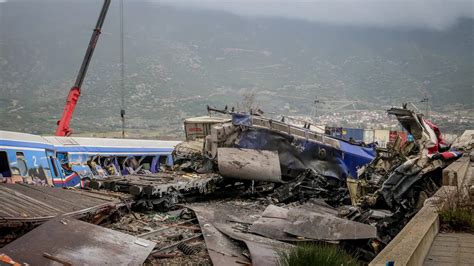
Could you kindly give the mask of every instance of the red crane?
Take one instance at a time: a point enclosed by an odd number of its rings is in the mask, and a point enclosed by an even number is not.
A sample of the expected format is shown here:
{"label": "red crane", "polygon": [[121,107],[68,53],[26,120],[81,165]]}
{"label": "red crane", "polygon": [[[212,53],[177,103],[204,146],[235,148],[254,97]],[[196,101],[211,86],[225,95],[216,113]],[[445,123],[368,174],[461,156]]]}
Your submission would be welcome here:
{"label": "red crane", "polygon": [[80,69],[75,82],[74,86],[70,89],[62,115],[60,119],[57,123],[58,125],[55,135],[58,136],[67,136],[71,135],[72,131],[69,126],[72,116],[81,93],[81,87],[84,79],[96,45],[101,32],[101,29],[103,24],[111,2],[111,0],[104,0],[104,1],[95,29],[94,29],[87,49]]}

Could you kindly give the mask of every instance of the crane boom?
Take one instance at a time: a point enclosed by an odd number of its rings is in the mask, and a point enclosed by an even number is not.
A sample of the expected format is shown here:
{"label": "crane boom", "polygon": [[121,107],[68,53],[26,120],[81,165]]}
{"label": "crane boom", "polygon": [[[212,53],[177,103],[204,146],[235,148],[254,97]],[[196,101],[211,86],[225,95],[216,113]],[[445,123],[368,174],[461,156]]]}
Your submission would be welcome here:
{"label": "crane boom", "polygon": [[80,96],[81,92],[81,87],[85,77],[90,62],[98,40],[107,13],[111,2],[111,0],[104,0],[104,2],[95,28],[94,29],[80,69],[75,82],[74,86],[70,89],[63,112],[61,117],[59,121],[57,122],[58,126],[56,130],[56,136],[67,136],[71,135],[72,131],[69,126],[77,102]]}

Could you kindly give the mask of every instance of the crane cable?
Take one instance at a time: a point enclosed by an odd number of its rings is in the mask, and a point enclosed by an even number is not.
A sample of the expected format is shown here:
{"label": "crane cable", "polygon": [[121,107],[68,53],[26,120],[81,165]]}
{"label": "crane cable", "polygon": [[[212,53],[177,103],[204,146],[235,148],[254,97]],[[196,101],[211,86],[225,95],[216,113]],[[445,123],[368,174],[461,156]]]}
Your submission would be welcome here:
{"label": "crane cable", "polygon": [[120,0],[120,53],[120,58],[121,64],[120,62],[121,70],[121,78],[120,82],[121,88],[121,108],[120,113],[122,125],[122,138],[125,138],[125,100],[124,95],[125,91],[124,86],[124,33],[123,8],[124,8],[123,4],[123,0]]}

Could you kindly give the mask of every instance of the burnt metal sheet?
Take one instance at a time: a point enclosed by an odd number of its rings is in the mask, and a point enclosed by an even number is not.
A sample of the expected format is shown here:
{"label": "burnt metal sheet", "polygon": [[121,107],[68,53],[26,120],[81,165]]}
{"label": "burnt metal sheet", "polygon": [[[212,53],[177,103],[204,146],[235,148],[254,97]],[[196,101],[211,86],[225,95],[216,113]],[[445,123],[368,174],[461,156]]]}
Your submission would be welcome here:
{"label": "burnt metal sheet", "polygon": [[222,176],[232,178],[250,180],[274,182],[281,183],[282,181],[279,157],[278,152],[265,150],[264,150],[229,148],[218,148],[218,164],[219,172]]}
{"label": "burnt metal sheet", "polygon": [[[262,217],[253,223],[250,228],[250,232],[274,239],[282,241],[291,241],[295,242],[304,241],[310,241],[313,239],[300,238],[297,236],[286,233],[283,229],[292,226],[292,222],[289,218],[289,210],[285,208],[280,207],[273,205],[269,205],[262,214]],[[334,209],[325,206],[319,203],[308,203],[298,207],[298,209],[312,211],[310,210],[315,210],[321,213],[326,213],[332,215],[336,215],[337,211]]]}
{"label": "burnt metal sheet", "polygon": [[310,199],[309,201],[302,205],[295,208],[298,209],[307,210],[311,212],[315,212],[323,214],[338,215],[339,211],[335,208],[327,204],[324,200],[320,199]]}
{"label": "burnt metal sheet", "polygon": [[274,239],[284,241],[300,241],[297,236],[291,235],[283,231],[283,229],[291,225],[291,221],[285,219],[277,218],[272,218],[262,217],[253,223],[250,228],[249,231],[253,233],[257,234]]}
{"label": "burnt metal sheet", "polygon": [[284,241],[298,241],[298,238],[283,231],[282,229],[290,225],[291,225],[291,221],[287,220],[288,216],[288,209],[276,206],[277,205],[269,205],[264,211],[261,218],[254,222],[249,229],[250,232],[274,239]]}
{"label": "burnt metal sheet", "polygon": [[274,205],[268,205],[262,214],[262,217],[274,218],[287,219],[288,217],[288,209]]}
{"label": "burnt metal sheet", "polygon": [[198,219],[203,235],[209,255],[213,264],[217,266],[223,265],[221,266],[235,265],[250,264],[249,260],[241,254],[244,250],[214,227],[212,223],[215,219],[215,211],[209,208],[210,207],[193,205],[191,206],[185,206],[194,211]]}
{"label": "burnt metal sheet", "polygon": [[257,235],[246,233],[239,230],[235,229],[232,223],[214,223],[213,225],[220,231],[231,238],[237,240],[244,242],[247,246],[249,250],[252,262],[252,265],[261,266],[269,266],[278,265],[278,253],[279,251],[283,252],[288,249],[292,247],[292,245],[272,239],[264,237]]}
{"label": "burnt metal sheet", "polygon": [[15,222],[27,222],[44,221],[59,215],[63,215],[68,214],[72,216],[79,217],[84,214],[95,213],[105,210],[109,210],[124,204],[123,198],[96,193],[83,191],[67,190],[66,189],[22,184],[0,184],[0,197],[3,201],[0,205],[0,215],[2,218],[0,221],[0,226],[8,225]]}
{"label": "burnt metal sheet", "polygon": [[72,265],[142,265],[155,246],[153,242],[99,226],[73,219],[59,217],[45,223],[11,243],[0,249],[0,253],[8,254],[12,259],[20,263],[26,263],[30,265],[59,265],[51,257]]}
{"label": "burnt metal sheet", "polygon": [[288,218],[292,223],[284,228],[284,232],[294,235],[319,240],[328,240],[332,241],[358,239],[369,239],[378,237],[376,227],[366,224],[340,218],[324,212],[322,213],[318,213],[306,210],[294,209],[290,209],[288,213]]}
{"label": "burnt metal sheet", "polygon": [[301,241],[316,240],[333,241],[353,239],[363,239],[376,238],[376,228],[370,225],[336,217],[337,213],[335,209],[327,207],[316,202],[290,209],[269,205],[263,213],[261,218],[254,222],[250,228],[250,232],[274,239],[285,241]]}

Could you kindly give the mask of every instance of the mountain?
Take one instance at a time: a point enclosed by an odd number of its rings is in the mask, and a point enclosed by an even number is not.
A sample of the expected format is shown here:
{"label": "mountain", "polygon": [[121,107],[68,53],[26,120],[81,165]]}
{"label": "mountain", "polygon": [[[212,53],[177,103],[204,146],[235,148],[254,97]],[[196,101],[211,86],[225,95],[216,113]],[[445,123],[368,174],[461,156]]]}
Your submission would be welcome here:
{"label": "mountain", "polygon": [[[150,129],[166,135],[180,134],[183,118],[205,114],[205,104],[218,106],[237,105],[245,93],[255,93],[259,104],[266,111],[280,113],[290,111],[295,114],[309,114],[315,97],[329,99],[356,100],[372,108],[429,98],[434,110],[442,111],[448,106],[473,109],[474,59],[474,20],[462,19],[449,29],[442,31],[424,29],[338,26],[278,18],[256,18],[242,17],[221,11],[210,11],[179,8],[150,2],[126,1],[124,10],[125,40],[125,98],[127,113],[127,126],[129,130]],[[17,1],[0,4],[0,129],[39,133],[53,133],[68,91],[73,84],[101,6],[101,1]],[[77,132],[111,131],[120,130],[120,40],[118,2],[113,2],[83,86],[82,92],[71,126]]]}

